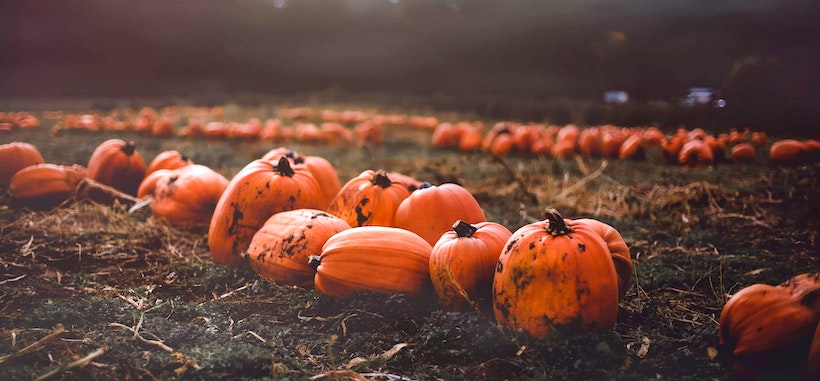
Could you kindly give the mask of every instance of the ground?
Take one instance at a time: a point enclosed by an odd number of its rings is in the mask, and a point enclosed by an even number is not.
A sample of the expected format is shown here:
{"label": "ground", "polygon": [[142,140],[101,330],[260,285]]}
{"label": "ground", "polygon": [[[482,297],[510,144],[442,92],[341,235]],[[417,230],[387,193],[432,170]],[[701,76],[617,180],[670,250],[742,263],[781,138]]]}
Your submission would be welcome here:
{"label": "ground", "polygon": [[[49,163],[85,165],[95,146],[111,136],[137,141],[139,152],[149,160],[162,150],[177,149],[229,178],[248,162],[275,147],[286,146],[306,154],[325,157],[335,165],[342,183],[369,168],[396,171],[433,183],[457,182],[472,192],[490,219],[513,230],[541,218],[545,207],[555,207],[567,218],[593,217],[610,224],[620,231],[631,249],[635,272],[631,288],[620,305],[617,324],[611,332],[582,334],[568,328],[539,341],[499,327],[488,312],[456,313],[442,311],[434,294],[416,296],[365,294],[338,300],[311,290],[277,285],[261,279],[247,267],[234,268],[214,265],[210,260],[205,232],[182,232],[124,207],[74,202],[44,213],[11,208],[6,196],[0,200],[0,378],[5,379],[350,379],[355,380],[516,379],[647,379],[733,379],[731,355],[718,343],[718,315],[730,295],[753,283],[777,284],[797,274],[820,270],[816,244],[820,165],[778,166],[761,159],[757,164],[719,163],[710,167],[686,168],[664,164],[652,150],[641,160],[557,159],[516,154],[503,157],[431,148],[428,130],[388,128],[384,146],[334,146],[293,142],[223,141],[142,136],[132,132],[82,132],[52,130],[54,121],[45,121],[41,129],[13,131],[0,136],[0,142],[25,141],[35,144]],[[265,117],[271,109],[231,106],[229,114]],[[790,364],[762,378],[799,377],[799,364]]]}

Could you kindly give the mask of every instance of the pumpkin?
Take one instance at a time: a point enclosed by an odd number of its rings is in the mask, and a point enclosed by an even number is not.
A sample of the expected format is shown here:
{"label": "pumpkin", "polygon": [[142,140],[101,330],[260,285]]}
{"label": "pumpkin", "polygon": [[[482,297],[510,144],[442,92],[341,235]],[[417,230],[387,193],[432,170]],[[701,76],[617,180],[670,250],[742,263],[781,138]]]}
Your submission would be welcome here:
{"label": "pumpkin", "polygon": [[611,130],[604,133],[602,137],[602,145],[601,152],[604,157],[611,158],[617,158],[619,154],[619,150],[625,139],[624,135],[620,131],[616,130]]}
{"label": "pumpkin", "polygon": [[783,139],[785,140],[780,140],[772,144],[770,148],[770,158],[773,163],[780,164],[795,164],[801,161],[806,151],[806,144],[802,142],[792,139]]}
{"label": "pumpkin", "polygon": [[354,126],[354,134],[355,140],[358,146],[362,146],[369,142],[372,145],[376,147],[381,146],[384,140],[384,133],[382,125],[372,121],[364,121]]}
{"label": "pumpkin", "polygon": [[818,324],[813,337],[812,343],[809,350],[809,354],[807,363],[810,376],[815,380],[820,379],[820,324]]}
{"label": "pumpkin", "polygon": [[470,124],[465,124],[461,131],[461,135],[458,142],[458,149],[462,151],[472,151],[480,149],[482,143],[483,137],[480,128]]}
{"label": "pumpkin", "polygon": [[291,165],[287,157],[281,157],[277,163],[265,160],[255,160],[248,164],[233,177],[217,203],[209,228],[208,241],[213,261],[218,264],[239,265],[242,260],[240,253],[248,248],[253,236],[269,217],[281,211],[305,208],[321,208],[322,194],[318,184],[308,169],[303,165]]}
{"label": "pumpkin", "polygon": [[442,123],[435,128],[431,137],[431,143],[434,148],[445,148],[458,146],[463,131],[458,124]]}
{"label": "pumpkin", "polygon": [[314,177],[320,187],[323,197],[321,209],[325,209],[335,197],[341,188],[341,183],[335,168],[328,160],[320,156],[302,155],[295,151],[283,147],[279,147],[270,151],[262,157],[262,159],[276,161],[282,156],[287,157],[294,164],[304,164]]}
{"label": "pumpkin", "polygon": [[430,256],[429,269],[433,288],[438,296],[442,307],[448,311],[492,311],[492,286],[496,264],[504,245],[512,234],[505,226],[494,222],[481,222],[473,225],[458,219],[449,231],[445,232],[434,245]]}
{"label": "pumpkin", "polygon": [[559,140],[554,143],[550,148],[550,154],[554,157],[560,159],[567,159],[573,156],[575,152],[575,142],[570,140]]}
{"label": "pumpkin", "polygon": [[497,156],[504,156],[508,154],[514,147],[515,141],[512,134],[508,133],[500,133],[493,139],[489,147],[489,151],[493,154]]}
{"label": "pumpkin", "polygon": [[733,295],[724,306],[720,314],[718,331],[720,343],[730,351],[735,362],[734,367],[736,371],[753,373],[773,371],[794,367],[794,363],[807,360],[815,332],[820,321],[820,273],[799,275],[779,285],[755,284],[744,288]]}
{"label": "pumpkin", "polygon": [[[204,227],[208,227],[215,208],[229,181],[222,175],[203,165],[192,164],[176,169],[160,169],[149,175],[143,183],[152,183],[153,187],[149,194],[154,198],[151,202],[152,215],[157,219],[183,230],[194,230]],[[144,190],[142,184],[140,190]]]}
{"label": "pumpkin", "polygon": [[146,171],[146,165],[143,158],[137,150],[134,142],[128,142],[118,139],[109,139],[96,147],[88,162],[88,177],[98,182],[115,188],[130,195],[135,196]]}
{"label": "pumpkin", "polygon": [[402,293],[414,298],[430,288],[429,258],[432,250],[431,245],[414,233],[403,229],[383,226],[363,226],[349,228],[330,237],[323,246],[319,256],[312,256],[310,264],[315,268],[314,286],[317,291],[336,297],[349,297],[355,293],[367,291],[386,294]]}
{"label": "pumpkin", "polygon": [[148,176],[155,171],[161,169],[175,169],[189,165],[194,163],[191,159],[175,150],[167,150],[158,154],[147,166],[144,177]]}
{"label": "pumpkin", "polygon": [[462,220],[468,223],[475,223],[487,221],[485,215],[479,204],[468,190],[457,184],[447,183],[437,186],[424,183],[420,188],[414,191],[398,205],[394,215],[392,226],[402,228],[416,233],[433,246],[444,233],[451,229],[453,221]]}
{"label": "pumpkin", "polygon": [[351,179],[342,187],[327,209],[331,213],[344,220],[352,227],[375,225],[386,226],[392,226],[395,213],[400,203],[409,196],[410,192],[404,182],[393,182],[384,170],[365,170],[359,175]]}
{"label": "pumpkin", "polygon": [[601,154],[602,141],[600,128],[594,127],[584,129],[580,132],[578,140],[578,148],[579,152],[587,156],[593,157]]}
{"label": "pumpkin", "polygon": [[643,140],[640,135],[634,134],[626,138],[621,144],[619,148],[618,155],[619,159],[638,159],[644,156],[643,144]]}
{"label": "pumpkin", "polygon": [[596,230],[583,221],[563,219],[556,210],[546,210],[545,220],[525,225],[514,232],[505,245],[497,263],[493,284],[493,309],[496,319],[502,326],[515,330],[521,329],[532,337],[537,339],[552,333],[558,326],[567,326],[582,330],[606,331],[613,328],[617,319],[618,305],[618,280],[616,271],[607,245]]}
{"label": "pumpkin", "polygon": [[750,143],[739,143],[732,147],[730,153],[730,157],[732,161],[746,163],[750,163],[755,161],[756,156],[756,152],[754,146]]}
{"label": "pumpkin", "polygon": [[420,188],[424,183],[410,176],[397,172],[388,172],[387,174],[391,181],[395,182],[399,182],[403,184],[407,188],[410,193]]}
{"label": "pumpkin", "polygon": [[8,188],[11,177],[18,171],[24,168],[32,165],[44,163],[44,160],[38,149],[33,144],[22,142],[13,142],[0,145],[0,189]]}
{"label": "pumpkin", "polygon": [[279,212],[270,217],[253,237],[248,249],[244,254],[251,268],[263,278],[281,285],[290,285],[313,289],[315,271],[308,263],[310,256],[321,254],[322,248],[326,241],[332,236],[351,227],[346,222],[324,211],[313,209],[295,209],[295,210]]}
{"label": "pumpkin", "polygon": [[10,180],[9,187],[10,202],[12,206],[29,208],[35,210],[48,210],[64,202],[72,195],[78,184],[86,175],[86,168],[78,165],[67,166],[45,163],[26,167],[15,173]]}
{"label": "pumpkin", "polygon": [[692,167],[699,166],[703,166],[712,164],[714,160],[713,151],[703,140],[698,139],[694,139],[683,144],[678,154],[678,164]]}
{"label": "pumpkin", "polygon": [[673,163],[679,163],[679,154],[685,142],[684,138],[678,135],[674,135],[672,136],[666,137],[660,142],[662,158],[664,162],[672,164]]}
{"label": "pumpkin", "polygon": [[614,264],[618,279],[618,295],[619,301],[623,299],[630,286],[633,272],[633,266],[630,252],[626,243],[619,232],[613,227],[598,220],[582,218],[574,221],[577,223],[582,223],[597,233],[603,239],[606,244]]}

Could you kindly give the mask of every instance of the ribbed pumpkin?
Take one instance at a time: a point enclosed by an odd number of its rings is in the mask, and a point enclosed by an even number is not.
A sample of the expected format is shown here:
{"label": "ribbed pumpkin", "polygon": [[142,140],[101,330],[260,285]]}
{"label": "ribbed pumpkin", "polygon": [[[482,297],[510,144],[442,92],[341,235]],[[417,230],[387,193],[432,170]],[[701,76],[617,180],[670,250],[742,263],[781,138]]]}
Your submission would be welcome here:
{"label": "ribbed pumpkin", "polygon": [[432,284],[443,308],[448,311],[465,311],[476,310],[484,312],[492,310],[492,283],[499,256],[512,233],[503,225],[493,222],[481,222],[473,225],[458,219],[449,231],[445,232],[434,245],[430,256],[429,267]]}
{"label": "ribbed pumpkin", "polygon": [[88,177],[103,184],[108,185],[133,196],[137,195],[138,188],[145,174],[146,166],[143,158],[137,150],[134,142],[126,142],[120,139],[110,139],[98,145],[88,161]]}
{"label": "ribbed pumpkin", "polygon": [[152,196],[151,208],[153,216],[157,219],[183,230],[193,230],[209,226],[216,205],[229,182],[224,176],[203,165],[193,164],[175,169],[160,169],[147,176],[139,190],[144,193],[144,185],[149,184],[154,185],[148,194]]}
{"label": "ribbed pumpkin", "polygon": [[569,326],[583,330],[605,331],[613,328],[617,319],[618,303],[618,278],[607,246],[597,231],[582,221],[565,220],[555,210],[547,210],[545,220],[525,225],[512,234],[500,256],[497,265],[493,283],[493,310],[497,321],[507,328],[523,330],[536,339],[552,333],[557,326]]}
{"label": "ribbed pumpkin", "polygon": [[820,321],[820,273],[812,273],[799,275],[779,285],[755,284],[742,289],[733,295],[723,307],[719,321],[719,335],[720,343],[728,348],[733,356],[735,370],[744,373],[756,374],[760,372],[777,371],[796,366],[803,366],[799,362],[806,361],[817,326]]}
{"label": "ribbed pumpkin", "polygon": [[430,288],[429,258],[432,250],[431,245],[414,233],[399,228],[380,226],[352,227],[330,237],[323,247],[320,255],[311,257],[311,264],[316,270],[314,281],[315,288],[322,293],[336,297],[347,297],[357,292],[369,291],[386,294],[401,293],[413,297]]}
{"label": "ribbed pumpkin", "polygon": [[24,168],[32,165],[44,163],[44,160],[38,149],[33,144],[22,142],[13,142],[0,145],[0,189],[8,188],[11,177],[18,171]]}
{"label": "ribbed pumpkin", "polygon": [[315,269],[309,266],[309,260],[311,256],[321,254],[322,247],[329,238],[337,233],[350,228],[346,222],[324,211],[313,209],[297,209],[277,213],[270,217],[254,236],[245,255],[248,262],[253,270],[262,277],[277,284],[298,286],[306,288],[313,288]]}
{"label": "ribbed pumpkin", "polygon": [[618,279],[618,291],[619,301],[623,299],[631,284],[631,280],[633,273],[633,265],[629,248],[619,232],[613,227],[598,220],[582,218],[575,220],[576,223],[583,224],[597,233],[603,239],[606,244],[614,264]]}
{"label": "ribbed pumpkin", "polygon": [[86,177],[86,168],[78,165],[67,166],[45,163],[26,167],[18,171],[12,176],[9,186],[10,201],[12,206],[29,208],[35,210],[48,210],[67,200],[73,193],[79,182]]}
{"label": "ribbed pumpkin", "polygon": [[194,163],[189,157],[180,153],[176,150],[167,150],[158,154],[147,166],[144,177],[148,176],[155,171],[162,169],[177,169]]}
{"label": "ribbed pumpkin", "polygon": [[241,252],[247,249],[254,235],[267,219],[274,214],[282,211],[305,208],[321,208],[322,193],[311,172],[303,165],[291,165],[287,158],[281,157],[277,163],[264,160],[256,160],[248,164],[233,177],[219,200],[210,223],[208,241],[213,261],[218,264],[239,265],[242,261]]}
{"label": "ribbed pumpkin", "polygon": [[437,186],[426,183],[414,191],[400,203],[394,215],[393,226],[409,230],[419,235],[433,246],[444,233],[450,230],[454,221],[462,220],[468,223],[486,222],[485,214],[476,200],[468,190],[457,184],[447,183]]}
{"label": "ribbed pumpkin", "polygon": [[323,197],[321,209],[326,209],[341,189],[341,183],[337,172],[334,166],[326,159],[320,156],[306,155],[302,155],[295,151],[281,147],[272,150],[262,157],[266,160],[277,160],[282,156],[288,157],[295,164],[304,164],[314,177],[320,187]]}
{"label": "ribbed pumpkin", "polygon": [[384,170],[365,170],[359,175],[348,181],[340,190],[328,208],[328,211],[344,220],[352,227],[379,225],[380,226],[392,226],[396,210],[402,201],[411,195],[404,183],[392,181]]}

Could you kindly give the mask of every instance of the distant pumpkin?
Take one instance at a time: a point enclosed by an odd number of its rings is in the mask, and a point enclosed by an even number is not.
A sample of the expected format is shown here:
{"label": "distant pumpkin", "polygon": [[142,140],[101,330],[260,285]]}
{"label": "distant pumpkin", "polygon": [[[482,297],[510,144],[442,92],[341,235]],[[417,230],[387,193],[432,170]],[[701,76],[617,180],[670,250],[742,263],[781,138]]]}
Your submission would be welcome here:
{"label": "distant pumpkin", "polygon": [[22,142],[14,142],[0,145],[0,189],[8,188],[11,177],[18,171],[24,168],[32,165],[44,163],[44,160],[38,149],[33,144]]}
{"label": "distant pumpkin", "polygon": [[88,164],[88,177],[98,182],[115,188],[125,193],[136,196],[140,184],[145,174],[146,166],[144,159],[136,149],[136,144],[118,139],[110,139],[100,144],[91,155]]}

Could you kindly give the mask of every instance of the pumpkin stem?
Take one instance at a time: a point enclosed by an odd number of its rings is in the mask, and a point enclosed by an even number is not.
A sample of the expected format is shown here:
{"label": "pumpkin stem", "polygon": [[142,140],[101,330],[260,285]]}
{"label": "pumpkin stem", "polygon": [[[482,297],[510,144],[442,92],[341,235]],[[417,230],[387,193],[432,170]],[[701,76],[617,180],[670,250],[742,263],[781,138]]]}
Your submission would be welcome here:
{"label": "pumpkin stem", "polygon": [[451,228],[455,231],[458,238],[467,237],[472,237],[477,230],[478,229],[474,226],[461,220],[457,220]]}
{"label": "pumpkin stem", "polygon": [[371,181],[374,185],[378,185],[382,187],[382,188],[386,188],[390,186],[392,183],[387,174],[384,170],[381,169],[376,172],[375,176],[371,179]]}
{"label": "pumpkin stem", "polygon": [[291,166],[289,161],[287,157],[282,156],[279,161],[274,168],[274,170],[281,174],[286,176],[291,177],[296,173]]}
{"label": "pumpkin stem", "polygon": [[553,236],[559,236],[569,234],[574,230],[571,227],[567,226],[563,218],[556,209],[552,208],[547,208],[545,211],[545,218],[549,222],[546,229],[549,234]]}
{"label": "pumpkin stem", "polygon": [[433,186],[432,184],[426,181],[424,181],[419,185],[417,189],[424,189],[429,188]]}
{"label": "pumpkin stem", "polygon": [[315,270],[318,269],[318,268],[321,263],[321,257],[317,255],[310,255],[309,258],[308,265]]}
{"label": "pumpkin stem", "polygon": [[183,162],[188,162],[192,160],[186,155],[182,154],[180,154],[180,160],[185,161]]}
{"label": "pumpkin stem", "polygon": [[126,154],[125,155],[129,156],[133,155],[136,149],[136,143],[133,141],[128,141],[121,149],[121,151]]}
{"label": "pumpkin stem", "polygon": [[289,158],[293,159],[294,163],[297,164],[301,164],[305,162],[305,160],[303,156],[297,152],[293,150],[288,150],[285,156]]}

